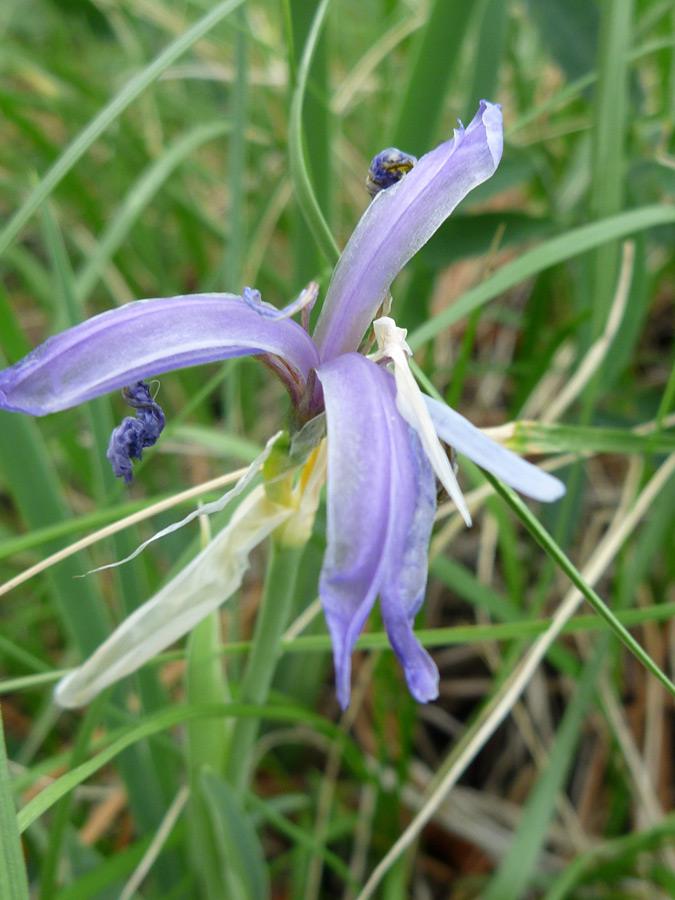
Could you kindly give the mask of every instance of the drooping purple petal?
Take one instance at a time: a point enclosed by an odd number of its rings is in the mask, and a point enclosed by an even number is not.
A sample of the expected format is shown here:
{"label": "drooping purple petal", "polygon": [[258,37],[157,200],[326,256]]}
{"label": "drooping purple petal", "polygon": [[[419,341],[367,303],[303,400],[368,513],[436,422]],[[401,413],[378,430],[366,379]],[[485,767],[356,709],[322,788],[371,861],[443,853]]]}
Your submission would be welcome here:
{"label": "drooping purple petal", "polygon": [[348,705],[350,693],[351,653],[378,593],[382,593],[382,613],[414,695],[423,702],[435,696],[435,668],[412,634],[411,623],[423,595],[426,577],[426,556],[434,507],[433,476],[416,437],[396,410],[393,381],[387,372],[358,354],[349,353],[320,366],[317,372],[325,395],[328,435],[328,466],[327,549],[321,574],[319,590],[333,644],[338,699],[343,709]]}
{"label": "drooping purple petal", "polygon": [[536,500],[544,502],[553,502],[563,496],[566,490],[564,484],[558,479],[523,459],[485,435],[465,418],[447,405],[427,396],[423,396],[438,435],[443,441],[481,467],[487,470],[518,491]]}
{"label": "drooping purple petal", "polygon": [[362,336],[377,312],[393,280],[407,262],[429,239],[467,193],[493,175],[501,157],[503,140],[501,107],[482,101],[478,113],[467,128],[456,131],[454,137],[421,158],[401,180],[379,193],[370,204],[353,233],[336,267],[314,335],[322,360],[328,360],[342,353],[357,349]]}
{"label": "drooping purple petal", "polygon": [[316,348],[305,331],[292,320],[273,321],[260,316],[237,296],[229,294],[197,294],[134,302],[96,316],[49,339],[21,361],[0,372],[0,408],[39,415],[58,411],[157,374],[184,367],[249,354],[270,353],[282,358],[305,380],[311,368],[318,363]]}
{"label": "drooping purple petal", "polygon": [[405,493],[396,504],[397,511],[391,525],[399,531],[393,544],[404,549],[400,555],[393,553],[386,557],[380,593],[380,605],[384,624],[391,644],[402,663],[409,690],[418,702],[427,702],[438,697],[439,672],[434,662],[415,636],[413,630],[414,619],[424,600],[428,568],[428,548],[436,510],[436,491],[433,471],[416,433],[409,427],[409,453],[407,457],[392,459],[394,484],[400,485],[411,479],[417,490],[414,506],[409,504],[409,490],[404,487]]}

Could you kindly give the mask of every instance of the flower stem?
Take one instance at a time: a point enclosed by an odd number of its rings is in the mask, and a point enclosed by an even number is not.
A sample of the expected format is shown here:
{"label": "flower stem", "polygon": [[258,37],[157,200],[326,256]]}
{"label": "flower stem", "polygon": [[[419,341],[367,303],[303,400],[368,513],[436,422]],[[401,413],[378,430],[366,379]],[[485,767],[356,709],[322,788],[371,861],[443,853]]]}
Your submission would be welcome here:
{"label": "flower stem", "polygon": [[[281,638],[287,623],[294,594],[299,564],[305,546],[287,547],[273,540],[266,575],[263,596],[254,631],[251,648],[241,685],[240,702],[262,704],[267,698],[279,655]],[[243,791],[249,776],[251,754],[259,726],[258,720],[253,718],[239,718],[236,722],[231,738],[226,766],[227,778],[237,793]]]}

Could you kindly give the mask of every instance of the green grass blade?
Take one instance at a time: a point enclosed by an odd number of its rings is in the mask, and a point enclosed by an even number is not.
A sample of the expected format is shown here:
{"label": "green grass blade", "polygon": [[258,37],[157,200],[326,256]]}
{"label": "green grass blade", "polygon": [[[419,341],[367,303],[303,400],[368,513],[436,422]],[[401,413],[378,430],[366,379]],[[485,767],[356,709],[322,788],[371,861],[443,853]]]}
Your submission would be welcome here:
{"label": "green grass blade", "polygon": [[417,348],[457,321],[522,281],[553,266],[604,244],[656,226],[675,222],[675,208],[661,205],[652,205],[633,210],[576,228],[549,240],[524,253],[517,259],[503,267],[476,287],[468,291],[448,308],[418,328],[409,336],[408,341],[412,349]]}
{"label": "green grass blade", "polygon": [[222,289],[236,293],[241,290],[240,279],[244,264],[244,257],[246,245],[245,195],[247,150],[246,128],[247,122],[248,64],[248,38],[245,6],[238,9],[235,17],[237,29],[235,40],[235,76],[231,94],[231,116],[232,128],[229,144],[228,176],[229,182],[228,239],[223,265]]}
{"label": "green grass blade", "polygon": [[[302,136],[308,175],[317,204],[328,223],[330,219],[335,172],[330,129],[330,112],[327,99],[330,95],[328,68],[327,24],[322,28],[313,51],[308,77],[308,83],[302,102]],[[292,235],[294,259],[293,282],[294,287],[305,285],[311,273],[320,273],[323,255],[313,237],[304,213],[297,209],[292,227]],[[292,71],[291,83],[297,88],[297,69],[294,48],[303,48],[309,35],[316,10],[315,0],[300,2],[294,0],[291,6],[287,1],[284,5],[288,20],[286,24],[289,46],[289,59]]]}
{"label": "green grass blade", "polygon": [[[180,724],[211,717],[222,719],[228,716],[269,721],[300,722],[323,734],[344,736],[332,723],[309,711],[286,706],[259,706],[237,703],[225,704],[201,704],[188,707],[173,707],[148,715],[143,723],[128,729],[92,758],[50,784],[22,808],[18,815],[19,828],[22,833],[63,796],[85,781],[128,748],[145,738],[155,735]],[[360,752],[347,742],[344,746],[344,760],[358,772],[360,778],[369,779]]]}
{"label": "green grass blade", "polygon": [[[18,414],[0,411],[0,426],[2,437],[0,444],[0,470],[17,506],[30,529],[39,529],[68,519],[69,511],[62,497],[52,459],[35,422]],[[81,555],[66,560],[49,573],[63,620],[83,657],[93,651],[109,633],[108,620],[104,612],[104,606],[92,583],[77,577],[91,567]],[[31,474],[29,478],[16,477],[16,459],[22,460],[22,472]],[[49,553],[61,548],[61,541],[46,547]]]}
{"label": "green grass blade", "polygon": [[105,266],[125,240],[137,219],[172,173],[193,151],[210,141],[223,136],[231,130],[231,122],[212,122],[194,127],[171,144],[163,154],[149,165],[132,186],[119,209],[106,228],[93,252],[87,256],[87,260],[75,280],[75,294],[80,302],[85,301],[95,286]]}
{"label": "green grass blade", "polygon": [[505,442],[506,446],[522,455],[531,454],[566,453],[667,454],[675,452],[675,432],[656,431],[642,434],[617,428],[600,428],[588,426],[556,425],[524,421],[514,423],[514,433]]}
{"label": "green grass blade", "polygon": [[474,11],[480,4],[478,0],[449,3],[445,0],[435,0],[430,10],[427,22],[420,40],[415,61],[408,81],[390,143],[406,152],[423,153],[432,145],[447,93],[448,84],[462,53],[463,44]]}
{"label": "green grass blade", "polygon": [[556,564],[568,577],[596,612],[609,626],[618,638],[627,648],[666,689],[675,697],[675,685],[651,658],[593,589],[585,580],[561,548],[515,492],[503,484],[489,472],[484,472],[485,476],[527,529]]}
{"label": "green grass blade", "polygon": [[[231,721],[220,718],[206,718],[192,721],[187,725],[187,760],[190,789],[190,803],[188,813],[190,825],[190,848],[194,868],[198,871],[208,897],[216,899],[225,891],[225,871],[221,863],[212,810],[209,806],[209,797],[204,787],[203,776],[211,772],[215,778],[224,771]],[[220,611],[214,611],[194,628],[188,640],[186,690],[188,703],[196,705],[200,703],[225,704],[230,698],[224,676],[223,663],[220,653],[221,642]]]}
{"label": "green grass blade", "polygon": [[549,827],[555,815],[558,799],[564,788],[584,724],[586,714],[594,694],[597,681],[605,662],[607,647],[606,639],[594,651],[576,684],[574,692],[566,707],[552,745],[549,750],[546,764],[528,797],[513,841],[481,896],[483,900],[517,900],[526,895],[538,857],[546,839]]}
{"label": "green grass blade", "polygon": [[509,0],[484,0],[483,6],[480,10],[480,24],[476,47],[473,53],[474,65],[472,80],[464,110],[464,120],[467,124],[474,116],[481,100],[485,99],[494,101],[496,99],[499,80],[499,74],[504,48],[504,41],[510,5]]}
{"label": "green grass blade", "polygon": [[[591,175],[589,203],[591,216],[595,219],[607,217],[618,212],[622,207],[626,172],[624,156],[626,137],[628,98],[628,64],[627,55],[631,40],[633,0],[615,0],[601,5],[600,39],[598,49],[598,81],[595,98]],[[618,266],[619,250],[617,242],[609,242],[596,249],[593,271],[592,337],[597,337],[603,328],[613,296]]]}
{"label": "green grass blade", "polygon": [[203,799],[210,816],[221,869],[228,887],[227,896],[233,900],[267,900],[270,896],[270,884],[263,849],[249,818],[242,808],[240,799],[231,786],[214,772],[204,771],[200,779]]}
{"label": "green grass blade", "polygon": [[605,873],[601,868],[607,861],[620,860],[623,868],[638,854],[644,851],[654,851],[666,840],[671,840],[675,832],[675,815],[671,814],[652,827],[630,834],[621,836],[604,842],[577,857],[566,866],[564,870],[544,896],[542,900],[565,900],[572,897],[576,885],[591,880],[593,867],[601,869],[598,876],[604,890],[608,887]]}
{"label": "green grass blade", "polygon": [[306,41],[297,75],[297,80],[291,104],[289,127],[289,159],[291,175],[299,204],[311,232],[320,250],[329,264],[334,265],[338,260],[340,252],[324,216],[312,185],[310,170],[305,147],[303,128],[303,107],[310,67],[322,27],[330,4],[330,0],[321,0],[315,15]]}
{"label": "green grass blade", "polygon": [[31,217],[68,172],[125,109],[139,97],[161,74],[230,13],[244,2],[244,0],[223,0],[212,9],[162,51],[151,63],[131,79],[113,99],[109,102],[68,147],[31,192],[29,196],[0,233],[0,256],[4,252]]}
{"label": "green grass blade", "polygon": [[0,709],[0,896],[5,900],[30,900],[29,888],[17,823],[8,765],[1,713]]}

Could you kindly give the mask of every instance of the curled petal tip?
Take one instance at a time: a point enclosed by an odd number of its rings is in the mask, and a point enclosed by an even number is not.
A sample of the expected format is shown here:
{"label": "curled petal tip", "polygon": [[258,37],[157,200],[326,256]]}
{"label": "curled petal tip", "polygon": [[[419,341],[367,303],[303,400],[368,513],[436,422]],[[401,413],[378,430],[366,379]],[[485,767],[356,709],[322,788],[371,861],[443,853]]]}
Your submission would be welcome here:
{"label": "curled petal tip", "polygon": [[410,693],[417,702],[424,703],[430,702],[438,698],[439,692],[438,688],[439,680],[439,674],[435,664],[431,663],[430,667],[422,669],[417,669],[405,672],[406,680]]}
{"label": "curled petal tip", "polygon": [[503,151],[503,121],[501,104],[493,104],[484,100],[480,103],[479,115],[485,128],[488,146],[496,168],[501,159]]}

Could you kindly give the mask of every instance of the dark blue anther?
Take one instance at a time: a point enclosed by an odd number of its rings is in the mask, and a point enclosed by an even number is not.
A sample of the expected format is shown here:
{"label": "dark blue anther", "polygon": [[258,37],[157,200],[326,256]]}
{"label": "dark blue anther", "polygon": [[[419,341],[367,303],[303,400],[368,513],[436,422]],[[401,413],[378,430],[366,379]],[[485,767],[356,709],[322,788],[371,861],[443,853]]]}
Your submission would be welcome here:
{"label": "dark blue anther", "polygon": [[136,409],[136,418],[127,417],[112,432],[108,449],[106,454],[111,463],[116,476],[124,478],[125,483],[131,482],[133,465],[131,458],[142,459],[142,450],[155,444],[165,425],[165,418],[161,407],[153,400],[147,384],[143,382],[136,382],[122,390],[125,402]]}
{"label": "dark blue anther", "polygon": [[366,182],[367,191],[374,197],[381,191],[390,187],[404,177],[416,164],[417,158],[395,148],[387,148],[376,155],[371,163]]}

